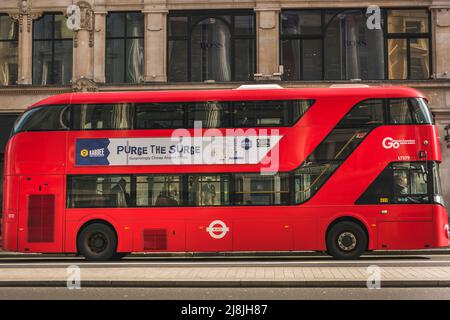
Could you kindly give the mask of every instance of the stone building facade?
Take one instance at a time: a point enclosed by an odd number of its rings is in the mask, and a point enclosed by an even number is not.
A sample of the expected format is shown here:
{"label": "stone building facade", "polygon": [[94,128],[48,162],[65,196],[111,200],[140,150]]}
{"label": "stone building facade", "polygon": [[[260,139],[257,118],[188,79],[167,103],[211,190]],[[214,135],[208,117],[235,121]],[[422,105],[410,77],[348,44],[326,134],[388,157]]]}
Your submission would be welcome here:
{"label": "stone building facade", "polygon": [[[374,0],[370,1],[336,0],[119,0],[1,0],[0,8],[0,161],[9,130],[16,116],[32,103],[55,94],[74,91],[104,91],[219,88],[234,88],[243,83],[275,82],[285,87],[326,87],[332,84],[354,82],[372,85],[406,85],[422,90],[429,98],[429,102],[440,130],[443,161],[441,172],[446,202],[450,202],[450,143],[445,129],[450,123],[450,0]],[[371,28],[367,25],[370,15],[367,10],[370,6],[380,6],[379,21],[373,19]]]}

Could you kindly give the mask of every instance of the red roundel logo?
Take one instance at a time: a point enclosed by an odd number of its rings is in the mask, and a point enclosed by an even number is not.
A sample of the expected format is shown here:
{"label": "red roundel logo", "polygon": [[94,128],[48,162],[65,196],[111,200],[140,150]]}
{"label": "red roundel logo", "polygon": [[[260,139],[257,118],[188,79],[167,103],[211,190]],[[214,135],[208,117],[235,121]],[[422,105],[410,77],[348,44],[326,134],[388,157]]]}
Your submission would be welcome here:
{"label": "red roundel logo", "polygon": [[229,229],[223,221],[219,220],[215,220],[211,222],[209,226],[206,230],[210,235],[212,238],[216,239],[220,239],[224,237],[226,237],[225,236],[229,230]]}

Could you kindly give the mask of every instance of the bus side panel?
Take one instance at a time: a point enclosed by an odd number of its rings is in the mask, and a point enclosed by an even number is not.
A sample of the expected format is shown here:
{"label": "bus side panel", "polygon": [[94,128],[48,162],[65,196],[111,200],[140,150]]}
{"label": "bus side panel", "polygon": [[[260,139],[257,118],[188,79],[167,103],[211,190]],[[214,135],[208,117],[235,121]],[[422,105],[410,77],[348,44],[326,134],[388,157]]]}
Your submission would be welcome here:
{"label": "bus side panel", "polygon": [[[185,221],[182,219],[172,219],[168,220],[164,219],[147,219],[143,220],[142,218],[133,223],[131,233],[133,236],[133,252],[150,251],[167,251],[172,252],[181,251],[185,251],[185,241],[186,237],[185,230]],[[150,214],[152,209],[142,209],[136,214],[141,216],[145,215],[144,210],[149,212]]]}
{"label": "bus side panel", "polygon": [[16,135],[12,138],[8,152],[9,162],[8,167],[12,174],[23,175],[42,175],[66,174],[66,144],[67,132],[63,131],[43,132],[23,132]]}
{"label": "bus side panel", "polygon": [[3,249],[7,251],[17,251],[18,247],[18,214],[19,184],[18,182],[19,180],[17,176],[5,176],[4,179],[3,207],[2,235],[3,243]]}
{"label": "bus side panel", "polygon": [[[234,226],[230,217],[222,212],[222,214],[218,212],[218,213],[214,218],[202,215],[200,218],[186,220],[186,251],[192,252],[197,251],[211,252],[228,251],[233,251],[233,234]],[[224,224],[213,224],[212,221],[220,221]],[[210,234],[218,234],[217,238],[213,238]],[[211,231],[215,228],[216,232]],[[193,212],[191,216],[194,216]]]}
{"label": "bus side panel", "polygon": [[[255,219],[251,218],[241,219],[235,219],[233,224],[234,228],[233,233],[233,250],[238,251],[286,251],[293,250],[293,226],[290,220],[292,220],[284,213],[289,209],[281,209],[274,218],[260,218]],[[255,209],[251,211],[259,210]]]}
{"label": "bus side panel", "polygon": [[25,175],[19,177],[20,192],[19,197],[19,218],[18,222],[19,232],[19,238],[18,248],[20,252],[62,252],[63,248],[64,220],[64,186],[65,176],[61,175]]}
{"label": "bus side panel", "polygon": [[445,247],[449,246],[448,229],[448,216],[446,208],[440,205],[434,205],[432,211],[433,209],[433,227],[434,243],[433,247]]}
{"label": "bus side panel", "polygon": [[319,235],[318,230],[318,222],[319,222],[317,218],[301,218],[293,220],[294,240],[294,250],[297,251],[318,249],[319,247],[318,240],[319,242],[318,235]]}
{"label": "bus side panel", "polygon": [[433,245],[433,234],[432,236],[433,226],[432,222],[424,221],[384,221],[379,223],[378,224],[378,229],[379,237],[378,248],[382,250],[416,249],[422,249],[431,248]]}

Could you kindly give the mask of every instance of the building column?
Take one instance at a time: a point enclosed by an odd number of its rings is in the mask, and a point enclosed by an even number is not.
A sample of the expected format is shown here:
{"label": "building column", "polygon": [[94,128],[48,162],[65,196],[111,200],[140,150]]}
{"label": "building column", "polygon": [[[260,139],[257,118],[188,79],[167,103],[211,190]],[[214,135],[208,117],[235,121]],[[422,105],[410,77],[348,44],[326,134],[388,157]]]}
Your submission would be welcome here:
{"label": "building column", "polygon": [[31,0],[20,2],[19,12],[10,14],[10,17],[18,22],[19,31],[18,58],[18,84],[32,84],[32,44],[33,24],[33,20],[37,19],[42,16],[42,12],[32,12],[31,7]]}
{"label": "building column", "polygon": [[432,25],[434,30],[431,30],[433,37],[433,44],[432,48],[434,73],[434,78],[439,79],[450,79],[450,59],[448,59],[448,45],[450,42],[450,4],[439,3],[439,1],[435,1],[431,7],[432,21],[433,21]]}
{"label": "building column", "polygon": [[[450,61],[448,58],[448,49],[450,41],[450,4],[444,0],[433,0],[430,7],[432,20],[432,45],[433,77],[436,79],[450,79]],[[430,106],[432,111],[435,115],[436,125],[439,131],[441,145],[442,161],[440,167],[440,171],[444,200],[448,203],[450,200],[450,173],[450,140],[447,136],[448,141],[444,140],[447,135],[445,128],[450,125],[450,93],[446,90],[430,90],[428,94],[430,101]]]}
{"label": "building column", "polygon": [[80,79],[88,79],[92,80],[94,76],[93,68],[94,62],[94,12],[90,4],[85,1],[81,1],[75,4],[80,8],[80,27],[78,30],[74,30],[73,37],[73,49],[74,47],[73,56],[73,83]]}
{"label": "building column", "polygon": [[[442,108],[432,108],[432,110],[435,115],[435,123],[439,133],[440,138],[440,142],[441,152],[442,161],[439,167],[440,171],[440,175],[442,187],[442,192],[444,199],[446,203],[450,203],[450,141],[450,104]],[[450,97],[449,100],[450,103]]]}
{"label": "building column", "polygon": [[255,8],[256,16],[256,42],[257,64],[257,71],[255,75],[255,80],[281,80],[281,76],[279,64],[279,14],[280,10],[277,8]]}
{"label": "building column", "polygon": [[105,75],[105,65],[106,53],[105,49],[106,35],[106,19],[107,11],[94,11],[95,18],[94,39],[94,51],[93,66],[94,80],[95,82],[104,83],[106,82]]}
{"label": "building column", "polygon": [[167,69],[166,65],[167,47],[167,17],[168,11],[164,9],[158,10],[147,10],[143,11],[145,15],[145,43],[144,47],[145,55],[145,82],[167,82]]}

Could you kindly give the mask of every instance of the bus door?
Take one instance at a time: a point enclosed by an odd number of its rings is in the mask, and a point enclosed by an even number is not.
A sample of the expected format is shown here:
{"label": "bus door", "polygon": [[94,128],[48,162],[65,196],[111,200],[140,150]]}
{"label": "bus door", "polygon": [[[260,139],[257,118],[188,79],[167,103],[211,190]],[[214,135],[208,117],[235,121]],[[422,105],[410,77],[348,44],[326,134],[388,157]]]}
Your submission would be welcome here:
{"label": "bus door", "polygon": [[433,234],[432,206],[427,204],[421,205],[393,205],[379,206],[378,211],[378,249],[385,250],[418,249],[425,249],[433,247],[433,243],[434,239]]}
{"label": "bus door", "polygon": [[28,252],[60,252],[63,248],[63,215],[64,201],[63,197],[64,183],[64,176],[58,175],[48,175],[46,176],[21,176],[19,181],[19,231],[18,243],[19,251]]}
{"label": "bus door", "polygon": [[388,170],[391,170],[390,175],[394,178],[389,182],[393,184],[393,193],[390,200],[388,198],[390,204],[380,204],[378,211],[378,244],[380,249],[428,248],[433,246],[433,237],[432,206],[430,203],[432,184],[430,170],[424,162],[398,162],[391,164]]}

